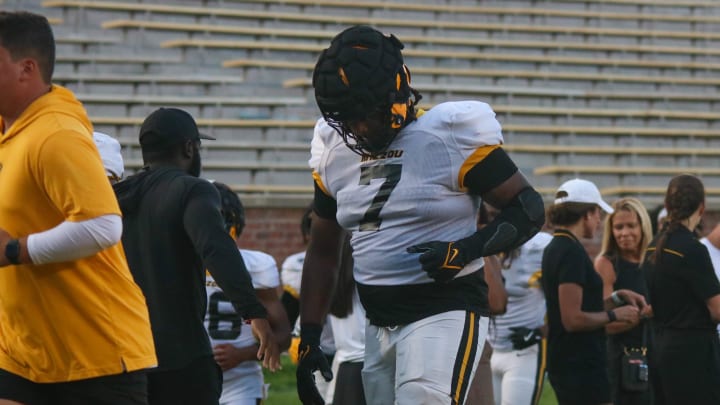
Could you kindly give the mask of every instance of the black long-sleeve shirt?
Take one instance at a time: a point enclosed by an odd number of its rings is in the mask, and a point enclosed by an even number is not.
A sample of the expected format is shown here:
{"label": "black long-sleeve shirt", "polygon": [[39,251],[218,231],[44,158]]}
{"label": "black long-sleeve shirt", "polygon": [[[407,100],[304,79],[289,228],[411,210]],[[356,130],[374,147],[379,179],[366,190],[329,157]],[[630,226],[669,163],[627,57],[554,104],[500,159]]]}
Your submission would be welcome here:
{"label": "black long-sleeve shirt", "polygon": [[250,276],[234,242],[225,230],[220,210],[221,204],[218,192],[210,182],[191,176],[177,168],[157,168],[144,171],[114,186],[123,215],[123,232],[122,241],[130,269],[136,282],[140,286],[146,297],[159,365],[159,369],[174,369],[182,367],[198,357],[213,354],[203,323],[206,309],[205,268],[209,271],[243,318],[265,318],[266,311],[255,295]]}

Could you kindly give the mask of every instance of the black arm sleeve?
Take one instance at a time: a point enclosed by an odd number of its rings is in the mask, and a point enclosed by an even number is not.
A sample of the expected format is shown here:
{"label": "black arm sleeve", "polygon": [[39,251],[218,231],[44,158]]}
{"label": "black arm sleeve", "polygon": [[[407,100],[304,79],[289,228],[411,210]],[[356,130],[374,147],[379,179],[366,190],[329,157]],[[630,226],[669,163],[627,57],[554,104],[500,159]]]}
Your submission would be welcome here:
{"label": "black arm sleeve", "polygon": [[325,219],[335,220],[336,216],[337,207],[337,203],[335,199],[325,193],[317,183],[316,181],[314,184],[314,212],[319,216]]}
{"label": "black arm sleeve", "polygon": [[516,165],[502,148],[496,148],[482,160],[473,166],[466,174],[463,180],[472,195],[481,195],[497,187],[518,171],[518,169]]}
{"label": "black arm sleeve", "polygon": [[220,200],[218,192],[212,184],[207,181],[207,185],[200,183],[194,186],[186,199],[185,210],[183,220],[185,229],[205,267],[211,274],[225,294],[231,301],[237,312],[245,319],[266,318],[266,310],[256,297],[250,276],[238,248],[230,235],[225,231],[220,210]]}
{"label": "black arm sleeve", "polygon": [[541,229],[545,222],[543,198],[531,187],[526,187],[517,194],[508,205],[502,208],[500,213],[487,225],[470,236],[455,242],[462,247],[466,255],[466,259],[473,260],[477,258],[495,254],[521,246]]}

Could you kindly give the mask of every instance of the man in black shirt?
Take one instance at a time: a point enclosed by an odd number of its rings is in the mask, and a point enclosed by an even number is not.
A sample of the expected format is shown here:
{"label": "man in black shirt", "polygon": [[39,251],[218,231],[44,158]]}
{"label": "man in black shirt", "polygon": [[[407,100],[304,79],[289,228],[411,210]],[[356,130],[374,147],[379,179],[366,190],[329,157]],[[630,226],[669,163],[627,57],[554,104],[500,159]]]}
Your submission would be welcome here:
{"label": "man in black shirt", "polygon": [[225,230],[218,192],[210,182],[199,178],[201,163],[199,152],[200,138],[213,139],[199,133],[194,119],[186,111],[170,108],[160,108],[147,117],[141,128],[139,138],[145,165],[143,171],[114,186],[123,215],[123,243],[129,266],[135,280],[144,292],[147,301],[159,365],[156,371],[149,373],[149,404],[217,404],[221,393],[222,383],[221,371],[214,360],[207,333],[203,323],[206,308],[205,269],[209,271],[243,318],[251,321],[253,332],[261,342],[257,357],[263,360],[264,366],[274,370],[279,367],[279,350],[274,340],[264,307],[256,298],[250,276],[234,242]]}

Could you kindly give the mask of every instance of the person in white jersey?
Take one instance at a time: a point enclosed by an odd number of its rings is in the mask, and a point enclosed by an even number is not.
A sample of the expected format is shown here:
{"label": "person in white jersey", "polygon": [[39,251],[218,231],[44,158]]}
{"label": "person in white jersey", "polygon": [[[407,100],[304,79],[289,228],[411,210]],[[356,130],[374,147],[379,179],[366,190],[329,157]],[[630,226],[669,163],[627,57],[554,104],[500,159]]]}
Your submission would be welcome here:
{"label": "person in white jersey", "polygon": [[[285,259],[281,267],[281,280],[283,289],[281,300],[288,316],[289,322],[293,327],[291,347],[288,351],[292,362],[297,363],[297,351],[300,338],[299,305],[302,271],[306,251],[302,251],[292,254]],[[321,334],[320,345],[328,363],[333,364],[336,351],[332,324],[326,320]],[[300,228],[303,241],[306,246],[309,241],[312,218],[312,204],[310,204],[301,217]],[[322,378],[321,373],[317,372],[315,378],[319,391],[324,398],[332,399],[334,395],[334,381],[327,382]]]}
{"label": "person in white jersey", "polygon": [[[259,347],[250,326],[243,321],[209,273],[206,276],[206,288],[208,303],[205,324],[209,334],[215,360],[223,371],[223,387],[219,405],[259,405],[267,395],[267,388],[265,384],[261,367],[256,356]],[[272,330],[281,351],[286,350],[290,343],[290,328],[285,311],[277,295],[277,290],[280,285],[279,272],[274,258],[263,252],[245,249],[239,249],[250,275],[257,297],[266,309]],[[236,193],[223,183],[213,182],[221,197],[222,212],[228,232],[237,240],[240,236],[245,225],[245,210]]]}
{"label": "person in white jersey", "polygon": [[[706,246],[711,259],[712,263],[716,276],[720,279],[720,224],[717,224],[709,234],[699,240],[701,243]],[[718,332],[720,335],[720,323],[718,326]]]}
{"label": "person in white jersey", "polygon": [[[482,258],[523,244],[544,225],[544,208],[541,196],[532,188],[503,149],[502,129],[489,105],[476,101],[444,102],[425,112],[415,109],[421,95],[410,87],[410,75],[401,55],[402,44],[395,36],[385,35],[369,26],[353,26],[338,34],[320,56],[313,73],[315,96],[323,118],[317,122],[314,135],[324,144],[313,176],[315,180],[314,215],[310,242],[304,263],[300,307],[302,328],[297,375],[298,395],[305,405],[325,403],[315,388],[312,372],[317,369],[331,371],[319,347],[321,328],[329,307],[343,243],[343,229],[350,232],[358,294],[367,316],[364,365],[362,374],[366,400],[371,404],[463,404],[487,333],[488,308]],[[495,220],[479,231],[475,225],[480,197],[502,210]]]}
{"label": "person in white jersey", "polygon": [[504,314],[497,316],[491,324],[488,338],[493,348],[491,362],[494,398],[497,405],[535,405],[539,403],[545,375],[546,344],[543,340],[543,332],[545,312],[545,300],[540,281],[542,255],[545,248],[552,238],[551,234],[540,232],[523,245],[505,254],[501,262],[504,269],[505,286],[508,295],[507,310]]}

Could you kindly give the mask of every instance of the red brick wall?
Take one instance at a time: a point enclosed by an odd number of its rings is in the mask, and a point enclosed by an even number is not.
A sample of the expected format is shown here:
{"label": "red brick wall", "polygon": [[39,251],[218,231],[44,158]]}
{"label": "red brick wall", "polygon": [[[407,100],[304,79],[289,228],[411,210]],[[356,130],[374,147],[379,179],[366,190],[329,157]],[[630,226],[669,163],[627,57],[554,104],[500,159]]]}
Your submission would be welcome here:
{"label": "red brick wall", "polygon": [[[248,208],[246,213],[247,223],[241,239],[241,247],[265,252],[271,255],[276,259],[278,266],[281,266],[285,258],[291,254],[305,250],[300,231],[300,220],[305,208]],[[595,238],[591,240],[582,240],[592,259],[598,254],[602,237],[602,223]],[[709,233],[718,222],[720,215],[716,212],[707,212],[703,219],[702,235]]]}
{"label": "red brick wall", "polygon": [[271,255],[276,259],[279,268],[287,256],[305,250],[300,230],[300,220],[305,208],[247,208],[246,213],[246,226],[240,240],[240,246],[244,248],[263,251]]}

